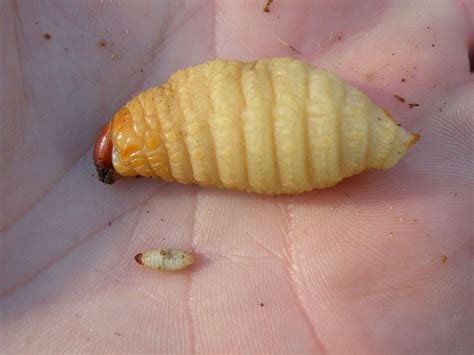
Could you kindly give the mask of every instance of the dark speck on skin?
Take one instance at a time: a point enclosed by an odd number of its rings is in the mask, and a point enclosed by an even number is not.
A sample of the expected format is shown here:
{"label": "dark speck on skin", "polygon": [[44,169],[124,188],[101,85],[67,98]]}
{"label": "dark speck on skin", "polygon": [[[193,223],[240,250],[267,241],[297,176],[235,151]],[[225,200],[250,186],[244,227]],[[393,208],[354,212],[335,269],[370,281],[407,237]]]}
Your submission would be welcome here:
{"label": "dark speck on skin", "polygon": [[395,98],[399,101],[403,103],[405,102],[405,99],[402,97],[398,95],[394,95]]}

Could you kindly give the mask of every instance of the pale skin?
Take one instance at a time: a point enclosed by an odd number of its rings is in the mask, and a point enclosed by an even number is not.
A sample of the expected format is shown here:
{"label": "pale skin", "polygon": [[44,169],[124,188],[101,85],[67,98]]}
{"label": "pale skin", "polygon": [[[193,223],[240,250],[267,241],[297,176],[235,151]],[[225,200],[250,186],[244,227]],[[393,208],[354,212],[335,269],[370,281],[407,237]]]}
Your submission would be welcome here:
{"label": "pale skin", "polygon": [[[322,353],[345,354],[472,353],[473,304],[472,191],[473,74],[469,72],[468,44],[473,42],[472,10],[465,1],[308,2],[275,0],[266,14],[262,10],[264,2],[190,2],[22,2],[1,4],[0,43],[2,63],[0,84],[1,128],[1,210],[2,256],[0,260],[1,344],[3,351],[85,352]],[[108,187],[98,182],[91,160],[91,149],[100,126],[132,95],[166,79],[173,70],[217,57],[245,60],[290,55],[330,70],[364,91],[409,130],[421,132],[421,139],[392,170],[366,172],[329,189],[296,196],[264,197],[253,194],[165,183],[147,179],[123,179]],[[196,264],[178,273],[161,273],[138,266],[133,255],[155,247],[194,249]],[[297,49],[301,55],[279,43],[279,38]],[[393,95],[405,97],[405,104]]]}

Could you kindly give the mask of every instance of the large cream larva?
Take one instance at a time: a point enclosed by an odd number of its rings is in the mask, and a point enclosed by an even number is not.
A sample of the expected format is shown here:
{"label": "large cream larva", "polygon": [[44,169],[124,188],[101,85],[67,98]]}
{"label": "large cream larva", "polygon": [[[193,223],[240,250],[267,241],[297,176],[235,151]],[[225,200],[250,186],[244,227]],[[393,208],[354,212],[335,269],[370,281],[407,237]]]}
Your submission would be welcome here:
{"label": "large cream larva", "polygon": [[165,83],[142,92],[125,104],[103,128],[97,139],[94,157],[101,181],[113,183],[118,177],[140,175],[188,184],[197,184],[269,194],[296,193],[333,186],[342,180],[370,168],[387,169],[395,165],[406,153],[408,148],[418,140],[419,134],[407,132],[395,122],[385,110],[376,105],[361,91],[349,85],[335,75],[301,61],[288,58],[272,58],[247,63],[233,60],[215,60],[175,72]]}
{"label": "large cream larva", "polygon": [[183,269],[188,266],[194,263],[195,257],[191,251],[185,251],[177,249],[154,249],[136,255],[135,260],[140,264],[146,267],[166,271],[174,271]]}

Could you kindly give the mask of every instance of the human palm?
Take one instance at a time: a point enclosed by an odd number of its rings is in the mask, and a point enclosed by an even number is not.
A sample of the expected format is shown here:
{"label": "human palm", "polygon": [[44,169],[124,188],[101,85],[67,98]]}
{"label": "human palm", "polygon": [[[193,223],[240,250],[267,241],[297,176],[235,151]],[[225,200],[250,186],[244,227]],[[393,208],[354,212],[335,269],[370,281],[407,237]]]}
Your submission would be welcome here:
{"label": "human palm", "polygon": [[[1,282],[1,343],[3,351],[88,352],[150,352],[259,353],[278,352],[379,353],[472,353],[472,254],[472,143],[474,104],[474,82],[469,70],[468,47],[474,13],[468,2],[428,1],[274,1],[268,13],[262,11],[265,1],[169,1],[122,2],[2,2],[1,40],[2,76],[0,83],[1,125],[1,226],[2,235]],[[91,160],[91,150],[98,128],[133,94],[165,80],[174,70],[217,57],[248,60],[276,56],[293,56],[332,71],[363,90],[408,130],[421,132],[421,139],[395,168],[388,171],[368,171],[331,188],[293,196],[267,196],[173,184],[146,179],[123,179],[109,187],[98,182]],[[137,252],[160,246],[194,250],[199,261],[184,272],[165,274],[139,267],[132,258]]]}

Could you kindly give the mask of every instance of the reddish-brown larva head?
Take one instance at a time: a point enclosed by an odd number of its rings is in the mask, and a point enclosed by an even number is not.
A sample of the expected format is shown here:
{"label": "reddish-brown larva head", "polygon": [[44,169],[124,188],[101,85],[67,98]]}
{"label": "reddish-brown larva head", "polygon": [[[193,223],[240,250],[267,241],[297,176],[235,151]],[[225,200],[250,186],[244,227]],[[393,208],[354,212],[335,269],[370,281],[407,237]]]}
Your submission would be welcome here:
{"label": "reddish-brown larva head", "polygon": [[142,256],[144,254],[140,253],[136,255],[135,256],[135,260],[138,264],[143,265]]}
{"label": "reddish-brown larva head", "polygon": [[102,127],[96,139],[93,154],[93,160],[97,170],[99,180],[107,184],[111,184],[115,182],[120,176],[115,172],[112,162],[112,154],[113,146],[111,136],[111,122],[109,121]]}

